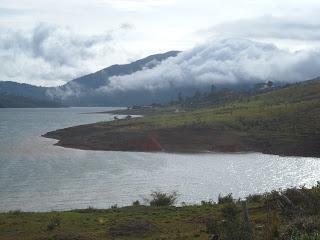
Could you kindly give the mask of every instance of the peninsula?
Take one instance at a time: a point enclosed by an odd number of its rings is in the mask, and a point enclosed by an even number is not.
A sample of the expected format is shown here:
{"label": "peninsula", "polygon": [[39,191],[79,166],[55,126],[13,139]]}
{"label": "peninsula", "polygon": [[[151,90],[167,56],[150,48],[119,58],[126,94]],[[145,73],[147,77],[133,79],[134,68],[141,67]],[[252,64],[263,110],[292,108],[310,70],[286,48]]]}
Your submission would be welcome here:
{"label": "peninsula", "polygon": [[[319,157],[320,153],[320,79],[315,79],[286,86],[279,87],[252,94],[245,94],[233,93],[234,97],[229,94],[223,93],[224,97],[214,104],[202,104],[206,98],[199,100],[204,107],[194,108],[186,107],[186,100],[173,103],[167,106],[154,107],[150,110],[145,110],[147,116],[136,118],[91,124],[62,129],[46,133],[44,137],[58,139],[57,145],[65,147],[92,150],[121,151],[154,151],[177,152],[208,152],[212,151],[225,152],[246,152],[250,151],[281,155]],[[132,109],[118,111],[117,114],[132,112]],[[197,102],[193,98],[194,106]],[[152,113],[147,115],[148,111]]]}

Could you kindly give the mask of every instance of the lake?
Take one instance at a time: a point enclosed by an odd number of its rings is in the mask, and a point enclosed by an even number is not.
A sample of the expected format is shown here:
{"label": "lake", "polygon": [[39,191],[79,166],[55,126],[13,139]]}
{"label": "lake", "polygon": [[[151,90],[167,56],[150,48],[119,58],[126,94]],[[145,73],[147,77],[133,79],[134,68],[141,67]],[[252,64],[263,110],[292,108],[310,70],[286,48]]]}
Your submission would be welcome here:
{"label": "lake", "polygon": [[[93,113],[113,109],[111,108],[60,108],[58,109],[0,109],[0,211],[16,210],[33,211],[63,210],[92,207],[105,208],[115,204],[120,206],[129,205],[135,200],[143,200],[152,190],[167,191],[176,191],[180,194],[179,202],[198,203],[202,200],[216,199],[219,194],[233,193],[234,197],[242,197],[251,193],[258,193],[286,187],[303,185],[310,186],[315,184],[320,178],[320,162],[318,158],[284,157],[255,153],[223,154],[219,153],[191,154],[116,152],[91,151],[71,149],[55,146],[55,140],[44,138],[40,136],[49,131],[76,125],[112,120],[114,115]],[[89,112],[93,114],[83,114]]]}

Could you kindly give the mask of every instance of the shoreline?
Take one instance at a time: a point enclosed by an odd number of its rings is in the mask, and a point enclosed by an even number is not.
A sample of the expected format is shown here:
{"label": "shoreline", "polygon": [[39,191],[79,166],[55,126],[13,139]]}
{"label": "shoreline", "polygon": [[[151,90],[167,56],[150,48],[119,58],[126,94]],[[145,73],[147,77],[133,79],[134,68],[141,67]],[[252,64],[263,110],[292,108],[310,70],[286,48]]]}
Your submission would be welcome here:
{"label": "shoreline", "polygon": [[219,152],[258,152],[275,155],[286,156],[320,157],[320,108],[319,97],[320,81],[316,80],[301,84],[291,85],[268,92],[258,94],[248,98],[222,103],[216,106],[200,107],[187,111],[183,105],[153,106],[135,106],[131,108],[108,111],[104,113],[127,115],[144,115],[140,118],[132,118],[128,116],[126,120],[118,120],[91,124],[62,129],[46,133],[44,137],[53,138],[59,141],[56,145],[73,148],[89,150],[158,152],[196,153],[212,151]]}
{"label": "shoreline", "polygon": [[[223,153],[235,153],[239,152],[244,153],[256,152],[266,154],[285,156],[310,157],[320,157],[320,151],[314,143],[317,140],[313,137],[297,137],[290,139],[280,135],[276,136],[261,137],[253,136],[244,132],[228,131],[221,131],[209,128],[189,127],[181,127],[166,129],[154,129],[138,131],[134,130],[125,130],[118,126],[113,126],[113,121],[109,122],[83,125],[52,131],[41,136],[59,141],[53,145],[64,147],[85,150],[110,151],[154,152],[179,153],[188,153],[197,154],[214,152]],[[117,120],[124,122],[126,120]],[[130,124],[127,125],[130,129]]]}

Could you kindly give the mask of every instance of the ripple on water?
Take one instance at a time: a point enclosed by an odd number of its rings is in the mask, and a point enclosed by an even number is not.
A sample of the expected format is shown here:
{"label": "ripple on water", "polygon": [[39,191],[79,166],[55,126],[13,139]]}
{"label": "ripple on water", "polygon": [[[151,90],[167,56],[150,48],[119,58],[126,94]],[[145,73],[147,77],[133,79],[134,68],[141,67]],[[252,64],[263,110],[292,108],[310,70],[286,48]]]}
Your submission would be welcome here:
{"label": "ripple on water", "polygon": [[195,203],[203,200],[216,199],[219,193],[226,194],[232,192],[235,197],[242,197],[250,193],[255,193],[304,184],[308,186],[315,184],[319,180],[320,162],[317,158],[283,157],[256,153],[240,154],[222,154],[218,153],[204,154],[188,154],[142,153],[89,151],[70,149],[54,146],[55,140],[39,137],[44,133],[55,129],[82,124],[113,119],[113,115],[105,114],[79,114],[85,112],[94,112],[105,111],[106,108],[70,108],[66,109],[12,109],[0,110],[0,177],[0,211],[6,211],[10,209],[20,209],[28,211],[64,210],[91,206],[100,208],[109,207],[114,204],[127,205],[133,201],[147,196],[151,190],[172,191],[176,190],[180,193],[179,202]]}

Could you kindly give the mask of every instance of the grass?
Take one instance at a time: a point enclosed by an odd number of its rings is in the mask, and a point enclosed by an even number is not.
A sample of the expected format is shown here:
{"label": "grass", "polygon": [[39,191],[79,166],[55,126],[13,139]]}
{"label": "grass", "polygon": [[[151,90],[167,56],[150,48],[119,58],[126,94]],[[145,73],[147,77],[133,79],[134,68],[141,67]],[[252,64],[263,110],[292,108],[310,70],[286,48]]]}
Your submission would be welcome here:
{"label": "grass", "polygon": [[[254,151],[272,154],[304,156],[320,156],[319,138],[320,134],[320,79],[303,82],[280,88],[264,93],[259,93],[235,98],[231,101],[191,111],[182,111],[175,113],[168,113],[167,107],[159,108],[158,113],[139,118],[103,122],[50,132],[48,136],[58,139],[62,146],[99,150],[127,150],[148,151],[148,147],[144,147],[145,142],[150,143],[150,136],[156,139],[164,151],[201,151]],[[180,140],[180,134],[186,134]]]}
{"label": "grass", "polygon": [[[75,148],[97,150],[134,151],[198,152],[211,151],[234,152],[244,151],[242,152],[252,151],[270,154],[282,155],[316,157],[320,157],[320,79],[274,89],[264,93],[247,94],[234,93],[236,97],[206,107],[195,110],[188,109],[174,113],[166,111],[169,106],[172,110],[172,105],[155,110],[158,114],[148,115],[144,117],[91,124],[62,129],[47,133],[45,136],[59,140],[58,145]],[[175,107],[183,106],[183,103],[176,103]]]}
{"label": "grass", "polygon": [[[74,240],[89,239],[207,239],[211,236],[217,235],[222,239],[320,239],[320,213],[319,209],[320,203],[320,184],[310,189],[304,187],[295,188],[247,197],[247,204],[245,210],[242,200],[231,200],[230,194],[220,204],[212,202],[208,204],[194,205],[185,205],[181,207],[169,206],[146,206],[140,205],[102,210],[92,208],[61,212],[36,213],[16,212],[0,213],[0,240],[23,239],[23,240],[36,239]],[[248,219],[243,217],[246,210],[248,214]]]}
{"label": "grass", "polygon": [[194,125],[207,126],[211,128],[220,128],[221,126],[238,131],[245,131],[254,134],[259,131],[260,136],[271,132],[278,135],[294,135],[303,136],[311,134],[316,135],[320,133],[320,126],[318,123],[320,120],[320,80],[299,83],[275,90],[267,93],[259,94],[235,101],[222,106],[208,107],[203,109],[186,112],[168,114],[161,112],[157,115],[141,118],[122,121],[115,121],[111,123],[104,123],[99,126],[117,126],[119,131],[123,131],[132,130],[130,131],[153,129],[171,128]]}

